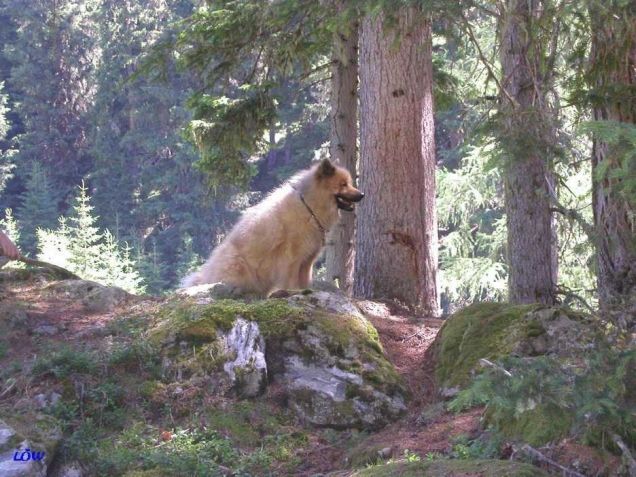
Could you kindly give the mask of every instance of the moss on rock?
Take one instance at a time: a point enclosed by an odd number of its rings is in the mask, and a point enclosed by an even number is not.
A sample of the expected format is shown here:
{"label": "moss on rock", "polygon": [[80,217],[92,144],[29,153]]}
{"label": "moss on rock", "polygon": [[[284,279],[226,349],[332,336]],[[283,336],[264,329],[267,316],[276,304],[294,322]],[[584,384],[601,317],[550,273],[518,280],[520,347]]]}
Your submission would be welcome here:
{"label": "moss on rock", "polygon": [[[166,304],[158,315],[158,322],[148,333],[148,339],[162,350],[164,372],[183,378],[227,371],[227,362],[238,357],[228,355],[227,340],[239,320],[256,323],[265,342],[267,370],[270,379],[280,378],[289,389],[293,406],[307,421],[318,425],[348,427],[376,427],[390,421],[403,412],[406,391],[400,376],[384,355],[377,331],[346,297],[335,294],[309,292],[284,299],[274,299],[246,302],[229,299],[202,302],[194,297],[177,297]],[[321,380],[329,381],[329,386],[323,385]]]}
{"label": "moss on rock", "polygon": [[171,301],[160,314],[160,324],[150,331],[149,337],[154,343],[159,344],[178,339],[198,343],[210,342],[216,339],[219,331],[228,331],[238,317],[258,323],[265,338],[272,336],[285,335],[292,328],[291,323],[299,320],[301,314],[299,309],[291,306],[284,300],[274,299],[248,303],[228,299],[215,301],[208,304],[198,304],[193,299],[180,299]]}
{"label": "moss on rock", "polygon": [[568,435],[573,423],[573,415],[564,411],[556,406],[547,404],[542,404],[520,413],[512,419],[508,418],[498,419],[489,410],[486,414],[485,419],[488,424],[492,424],[507,438],[520,440],[533,446],[540,446],[552,441],[556,441]]}
{"label": "moss on rock", "polygon": [[[466,307],[448,318],[442,327],[434,344],[437,359],[436,372],[438,381],[442,387],[448,387],[464,385],[468,382],[471,372],[482,358],[497,359],[510,353],[513,349],[518,335],[528,332],[521,318],[536,307],[532,305],[512,306],[502,303],[480,303]],[[534,328],[529,332],[537,333]]]}
{"label": "moss on rock", "polygon": [[462,475],[485,477],[540,477],[548,475],[532,465],[509,461],[497,460],[450,460],[441,459],[430,461],[404,462],[396,462],[368,467],[353,474],[352,477],[451,477]]}
{"label": "moss on rock", "polygon": [[561,356],[572,355],[593,347],[598,327],[593,324],[590,317],[582,313],[559,307],[547,307],[539,305],[512,305],[505,303],[479,303],[464,308],[448,318],[442,327],[431,349],[435,354],[437,380],[442,389],[463,386],[468,383],[472,372],[478,365],[480,359],[497,360],[509,355],[528,356],[538,356],[548,354]]}

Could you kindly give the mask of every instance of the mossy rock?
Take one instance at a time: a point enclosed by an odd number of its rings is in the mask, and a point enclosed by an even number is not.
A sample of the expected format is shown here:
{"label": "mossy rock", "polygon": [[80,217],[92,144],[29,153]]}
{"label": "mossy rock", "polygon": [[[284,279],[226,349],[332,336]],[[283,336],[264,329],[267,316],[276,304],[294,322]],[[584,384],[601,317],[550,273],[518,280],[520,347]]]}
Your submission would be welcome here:
{"label": "mossy rock", "polygon": [[543,471],[531,465],[515,462],[499,460],[450,460],[440,459],[431,461],[403,462],[395,462],[382,465],[372,466],[354,473],[351,477],[454,477],[458,476],[491,477],[539,477],[548,476]]}
{"label": "mossy rock", "polygon": [[[164,363],[179,369],[179,376],[183,377],[184,368],[189,374],[206,374],[220,370],[224,363],[234,358],[223,353],[224,346],[216,346],[240,320],[256,323],[265,341],[267,370],[270,380],[278,379],[288,388],[291,406],[309,423],[322,426],[372,428],[386,424],[404,412],[405,387],[400,377],[385,356],[376,330],[363,316],[351,301],[343,295],[309,291],[283,299],[272,299],[248,302],[226,299],[202,303],[191,297],[177,297],[167,303],[158,316],[158,323],[148,331],[147,340],[163,349]],[[334,392],[330,392],[324,381],[330,382]]]}
{"label": "mossy rock", "polygon": [[479,303],[464,308],[447,319],[437,336],[431,348],[436,362],[436,375],[440,389],[444,391],[461,388],[467,384],[482,358],[495,361],[509,355],[524,356],[554,355],[561,356],[572,356],[593,347],[596,340],[598,326],[593,323],[590,316],[564,308],[535,305],[512,305],[504,303]]}
{"label": "mossy rock", "polygon": [[533,408],[518,413],[513,419],[507,418],[498,418],[489,409],[486,413],[485,418],[486,424],[493,424],[505,437],[515,440],[520,440],[533,446],[541,446],[549,442],[553,442],[565,437],[569,434],[573,424],[573,415],[556,406],[547,404],[539,404]]}

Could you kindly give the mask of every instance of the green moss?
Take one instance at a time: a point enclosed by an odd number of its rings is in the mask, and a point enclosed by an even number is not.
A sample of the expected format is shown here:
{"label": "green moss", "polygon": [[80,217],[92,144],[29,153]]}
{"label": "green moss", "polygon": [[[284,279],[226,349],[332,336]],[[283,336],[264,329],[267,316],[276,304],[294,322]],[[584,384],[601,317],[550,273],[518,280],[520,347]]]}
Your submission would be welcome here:
{"label": "green moss", "polygon": [[173,334],[179,339],[199,343],[212,341],[217,338],[217,331],[228,331],[238,316],[248,320],[258,322],[264,337],[288,334],[293,328],[289,322],[302,320],[300,309],[290,306],[286,301],[278,299],[265,300],[252,303],[246,303],[234,300],[219,300],[207,305],[200,305],[190,300],[186,301],[181,299],[170,304],[160,313],[161,323],[149,333],[151,341],[158,344],[169,340]]}
{"label": "green moss", "polygon": [[475,368],[481,358],[497,359],[510,353],[517,342],[521,334],[527,336],[531,335],[536,336],[541,331],[534,325],[530,325],[521,318],[538,305],[527,305],[513,306],[502,303],[479,303],[465,308],[448,318],[440,331],[434,347],[437,357],[436,372],[439,383],[443,387],[451,387],[465,384],[469,379],[471,370]]}
{"label": "green moss", "polygon": [[532,465],[515,462],[498,460],[450,460],[440,459],[432,461],[402,462],[396,462],[368,467],[353,474],[356,477],[453,477],[461,475],[473,475],[483,477],[539,477],[548,475]]}
{"label": "green moss", "polygon": [[512,439],[516,439],[534,446],[540,446],[550,442],[555,441],[568,435],[573,423],[573,416],[556,406],[546,405],[538,405],[533,409],[524,411],[513,418],[508,416],[500,418],[490,412],[486,412],[486,421],[492,424],[506,437]]}

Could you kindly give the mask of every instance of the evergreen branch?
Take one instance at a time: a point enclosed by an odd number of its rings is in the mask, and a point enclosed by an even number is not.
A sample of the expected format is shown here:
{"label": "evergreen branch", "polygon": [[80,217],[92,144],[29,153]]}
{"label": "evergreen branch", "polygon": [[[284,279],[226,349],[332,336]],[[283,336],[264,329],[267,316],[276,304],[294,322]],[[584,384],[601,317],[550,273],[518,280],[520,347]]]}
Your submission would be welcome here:
{"label": "evergreen branch", "polygon": [[[586,300],[581,296],[570,289],[566,289],[566,288],[562,286],[558,286],[556,292],[557,295],[562,295],[566,298],[572,298],[576,300],[582,304],[590,313],[594,314],[596,311],[592,306],[588,304]],[[595,290],[590,290],[593,291]]]}
{"label": "evergreen branch", "polygon": [[556,192],[552,183],[546,175],[545,179],[550,194],[550,198],[553,204],[550,208],[550,212],[560,213],[566,217],[574,219],[592,242],[595,242],[596,233],[593,225],[588,223],[584,218],[577,210],[564,207],[558,200]]}
{"label": "evergreen branch", "polygon": [[478,41],[475,36],[471,26],[463,11],[461,13],[462,24],[460,25],[468,36],[477,50],[479,58],[488,71],[489,76],[493,79],[499,91],[505,95],[512,105],[514,109],[519,104],[502,85],[485,55]]}

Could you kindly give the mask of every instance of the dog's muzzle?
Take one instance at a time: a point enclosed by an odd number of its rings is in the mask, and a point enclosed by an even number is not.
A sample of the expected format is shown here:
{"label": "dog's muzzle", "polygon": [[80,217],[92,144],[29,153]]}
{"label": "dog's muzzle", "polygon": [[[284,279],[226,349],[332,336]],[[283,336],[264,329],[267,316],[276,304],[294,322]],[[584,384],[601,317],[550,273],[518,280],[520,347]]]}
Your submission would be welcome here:
{"label": "dog's muzzle", "polygon": [[355,207],[354,204],[360,201],[364,198],[364,193],[360,192],[354,194],[337,194],[335,197],[338,208],[347,211],[353,211]]}

